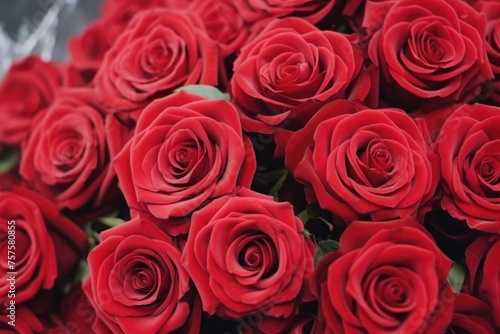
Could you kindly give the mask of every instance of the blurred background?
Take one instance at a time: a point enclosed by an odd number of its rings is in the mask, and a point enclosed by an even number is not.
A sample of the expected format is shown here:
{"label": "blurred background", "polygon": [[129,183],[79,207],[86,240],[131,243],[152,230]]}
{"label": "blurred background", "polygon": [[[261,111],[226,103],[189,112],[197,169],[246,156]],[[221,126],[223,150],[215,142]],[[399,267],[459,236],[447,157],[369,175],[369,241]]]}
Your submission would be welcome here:
{"label": "blurred background", "polygon": [[33,53],[39,54],[45,59],[63,60],[67,59],[67,43],[70,36],[80,33],[86,25],[98,16],[102,0],[0,0],[0,79],[13,61]]}

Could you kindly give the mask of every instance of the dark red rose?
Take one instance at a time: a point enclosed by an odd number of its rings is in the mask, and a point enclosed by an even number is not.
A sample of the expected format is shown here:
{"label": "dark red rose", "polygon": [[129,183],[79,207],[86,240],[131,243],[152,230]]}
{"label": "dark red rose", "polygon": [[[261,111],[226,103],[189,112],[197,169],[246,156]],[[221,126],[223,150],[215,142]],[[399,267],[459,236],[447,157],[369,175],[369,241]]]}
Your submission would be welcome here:
{"label": "dark red rose", "polygon": [[218,85],[219,64],[218,49],[216,43],[209,38],[204,30],[203,23],[196,17],[172,10],[152,9],[137,14],[107,53],[101,66],[95,78],[95,91],[100,102],[106,107],[108,112],[128,111],[142,108],[155,99],[170,94],[176,88],[183,85],[198,83],[210,85]]}
{"label": "dark red rose", "polygon": [[240,13],[237,3],[233,0],[194,0],[191,11],[200,17],[210,38],[219,44],[223,56],[228,56],[241,48],[250,34],[250,24],[244,21]]}
{"label": "dark red rose", "polygon": [[55,92],[62,84],[62,76],[60,68],[54,64],[43,61],[37,56],[30,56],[12,65],[2,82],[0,88],[0,131],[0,143],[4,143],[14,145],[19,145],[28,135],[34,119],[36,115],[49,106],[54,98]]}
{"label": "dark red rose", "polygon": [[500,90],[500,4],[498,1],[490,0],[478,0],[476,1],[469,1],[469,3],[473,3],[475,9],[486,17],[486,48],[489,62],[493,71],[494,77],[492,81],[484,84],[482,94],[476,99],[481,102],[486,101],[490,104],[496,105],[500,105],[500,94],[498,93]]}
{"label": "dark red rose", "polygon": [[309,202],[315,202],[347,224],[356,219],[374,220],[389,220],[411,216],[416,217],[422,207],[433,197],[439,180],[439,159],[428,147],[419,128],[413,119],[401,110],[393,109],[369,109],[349,101],[337,100],[326,105],[301,129],[292,136],[286,148],[285,165],[293,174],[296,180],[306,185],[306,196]]}
{"label": "dark red rose", "polygon": [[315,272],[313,288],[316,296],[319,300],[319,310],[317,326],[317,333],[418,333],[441,334],[450,323],[453,311],[454,294],[447,280],[451,262],[439,249],[429,235],[412,218],[394,221],[377,223],[357,221],[348,226],[340,238],[340,249],[325,256],[320,262]]}
{"label": "dark red rose", "polygon": [[477,104],[472,106],[466,105],[460,107],[446,119],[437,140],[437,153],[441,157],[442,181],[444,195],[441,204],[442,208],[449,212],[451,216],[466,221],[469,227],[487,232],[500,233],[500,154],[498,148],[500,141],[500,108]]}
{"label": "dark red rose", "polygon": [[4,334],[15,333],[23,334],[27,334],[44,333],[44,326],[40,320],[28,307],[16,305],[15,313],[13,319],[15,319],[14,326],[10,325],[11,318],[8,317],[10,311],[5,309],[5,305],[0,304],[0,308],[2,316],[0,318],[0,333]]}
{"label": "dark red rose", "polygon": [[201,319],[201,305],[193,289],[189,275],[180,264],[181,253],[174,245],[170,237],[148,220],[135,219],[101,233],[101,243],[89,253],[88,259],[90,274],[83,284],[83,289],[95,310],[97,318],[93,326],[94,333],[169,333],[173,332],[190,333],[198,333]]}
{"label": "dark red rose", "polygon": [[336,1],[334,0],[298,0],[294,1],[282,0],[237,0],[233,2],[239,9],[244,19],[251,22],[270,17],[274,17],[299,16],[312,23],[316,23],[326,16],[330,12]]}
{"label": "dark red rose", "polygon": [[[10,192],[0,192],[0,218],[3,222],[0,226],[0,249],[4,255],[0,261],[2,272],[16,272],[15,289],[15,300],[16,304],[24,302],[35,296],[42,289],[48,289],[52,288],[57,277],[57,262],[54,244],[50,236],[41,211],[37,204],[28,199]],[[10,288],[10,283],[5,277],[0,282],[0,295],[3,301],[7,300],[8,293]],[[14,252],[13,262],[8,262],[8,250]]]}
{"label": "dark red rose", "polygon": [[342,14],[348,18],[353,29],[365,35],[370,36],[381,27],[387,13],[390,9],[398,0],[346,0],[343,9]]}
{"label": "dark red rose", "polygon": [[81,76],[91,76],[91,73],[95,74],[99,68],[103,60],[106,53],[111,47],[119,34],[118,28],[115,33],[112,28],[110,30],[110,23],[103,20],[97,20],[85,28],[85,30],[78,36],[72,37],[69,42],[70,65],[74,70],[79,71]]}
{"label": "dark red rose", "polygon": [[103,19],[119,27],[125,27],[133,18],[137,14],[143,11],[155,8],[184,9],[188,9],[193,2],[190,0],[105,0],[102,7]]}
{"label": "dark red rose", "polygon": [[251,316],[255,317],[240,329],[251,333],[253,323],[263,333],[278,333],[288,324],[288,320],[297,313],[301,302],[310,300],[309,291],[307,285],[313,269],[314,246],[312,241],[303,235],[303,224],[294,214],[292,206],[288,202],[277,203],[270,197],[243,188],[236,197],[226,196],[216,200],[193,214],[187,242],[183,251],[181,262],[193,279],[201,298],[204,311],[211,315],[215,314],[224,318],[235,319]]}
{"label": "dark red rose", "polygon": [[254,39],[244,47],[234,63],[234,73],[229,89],[233,101],[240,111],[243,129],[250,132],[273,133],[277,127],[295,130],[301,128],[320,106],[326,102],[342,98],[357,98],[363,100],[368,96],[372,88],[369,72],[362,70],[363,57],[360,50],[354,45],[355,35],[349,36],[331,31],[321,31],[303,19],[295,18],[287,18],[282,20],[274,20]]}
{"label": "dark red rose", "polygon": [[[139,118],[134,136],[115,159],[114,164],[119,180],[119,184],[133,214],[144,212],[162,220],[185,217],[210,200],[233,192],[237,186],[250,187],[256,167],[254,153],[249,139],[242,135],[240,123],[236,109],[229,103],[223,100],[209,99],[183,91],[155,101],[146,108]],[[178,224],[171,220],[165,222],[165,230],[174,235],[187,232],[190,226],[183,218]]]}
{"label": "dark red rose", "polygon": [[454,308],[454,312],[451,324],[449,325],[444,334],[492,334],[496,333],[489,316],[489,308],[484,302],[472,296],[464,294],[456,294],[456,298]]}
{"label": "dark red rose", "polygon": [[92,326],[96,318],[95,312],[89,300],[83,291],[81,286],[77,285],[70,290],[65,296],[61,306],[60,319],[69,333],[92,333]]}
{"label": "dark red rose", "polygon": [[500,268],[498,265],[498,260],[500,256],[500,237],[496,235],[485,235],[476,239],[466,250],[466,262],[469,274],[467,291],[476,296],[486,303],[490,307],[492,317],[495,321],[497,326],[500,326],[500,297],[499,286]]}
{"label": "dark red rose", "polygon": [[30,186],[57,204],[59,208],[67,208],[71,210],[76,210],[88,205],[92,207],[98,207],[104,202],[106,193],[115,174],[110,165],[103,114],[98,109],[92,89],[71,89],[60,93],[51,106],[37,121],[23,150],[20,168],[20,174]]}
{"label": "dark red rose", "polygon": [[108,146],[110,153],[112,159],[114,159],[118,154],[125,146],[128,141],[133,137],[135,131],[136,121],[137,117],[133,115],[127,114],[107,114],[105,120],[105,126],[107,138]]}
{"label": "dark red rose", "polygon": [[88,250],[87,237],[86,233],[82,230],[72,221],[60,213],[56,205],[41,195],[23,187],[14,186],[11,191],[12,193],[36,204],[44,219],[46,227],[55,248],[58,278],[63,278],[72,271],[79,260],[85,257]]}
{"label": "dark red rose", "polygon": [[485,33],[485,18],[465,2],[458,0],[403,0],[395,3],[388,12],[381,10],[365,11],[365,20],[383,22],[380,29],[374,35],[369,44],[369,57],[382,71],[382,79],[380,89],[389,104],[411,111],[418,109],[427,110],[432,106],[471,100],[479,93],[480,84],[493,76],[487,57],[484,39]]}

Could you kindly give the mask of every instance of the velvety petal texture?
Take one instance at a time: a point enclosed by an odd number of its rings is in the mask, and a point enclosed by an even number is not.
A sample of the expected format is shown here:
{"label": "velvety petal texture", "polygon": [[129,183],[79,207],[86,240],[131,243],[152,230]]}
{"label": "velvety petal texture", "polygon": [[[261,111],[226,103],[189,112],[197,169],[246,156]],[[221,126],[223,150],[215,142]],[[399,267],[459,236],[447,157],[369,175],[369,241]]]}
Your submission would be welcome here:
{"label": "velvety petal texture", "polygon": [[496,333],[495,328],[490,315],[489,307],[482,301],[470,295],[464,294],[456,294],[454,310],[452,321],[446,330],[444,334],[473,334],[477,333],[486,334],[491,334]]}
{"label": "velvety petal texture", "polygon": [[340,249],[328,254],[320,261],[313,278],[313,291],[319,302],[317,333],[421,333],[438,334],[443,333],[451,320],[453,312],[454,295],[447,280],[451,262],[439,249],[424,229],[412,218],[388,222],[378,223],[357,221],[348,226],[340,239]]}
{"label": "velvety petal texture", "polygon": [[[46,225],[45,218],[39,206],[29,199],[11,192],[0,192],[0,218],[3,222],[0,226],[0,249],[4,255],[0,261],[0,266],[5,276],[0,282],[0,294],[6,302],[11,288],[8,272],[14,272],[15,299],[9,298],[16,301],[16,305],[27,301],[34,297],[40,290],[47,290],[53,287],[58,274],[55,247]],[[14,255],[9,263],[8,255]]]}
{"label": "velvety petal texture", "polygon": [[311,299],[307,285],[313,270],[313,259],[314,247],[313,242],[302,234],[304,224],[294,215],[292,206],[288,203],[277,203],[270,197],[243,188],[236,197],[225,196],[214,201],[192,216],[191,227],[181,260],[183,265],[191,276],[199,292],[205,312],[230,319],[242,318],[257,313],[261,315],[260,329],[267,328],[264,333],[279,333],[287,324],[287,320],[298,312],[300,302]]}
{"label": "velvety petal texture", "polygon": [[181,221],[176,225],[171,219],[165,223],[169,232],[175,235],[188,232],[189,224],[183,218],[214,198],[233,193],[237,186],[250,186],[256,167],[255,156],[249,139],[243,136],[237,111],[229,102],[218,99],[208,99],[186,92],[180,92],[154,102],[145,109],[140,117],[133,137],[115,159],[114,163],[119,179],[119,184],[131,210],[148,214],[160,220],[175,218]]}
{"label": "velvety petal texture", "polygon": [[357,36],[351,36],[331,31],[322,31],[303,19],[295,18],[279,19],[270,22],[260,34],[244,47],[234,63],[234,73],[229,89],[233,102],[239,109],[244,130],[249,132],[272,133],[279,129],[295,130],[303,126],[323,103],[340,98],[366,99],[371,91],[376,93],[372,86],[373,70],[363,71],[363,59],[360,49],[356,46]]}
{"label": "velvety petal texture", "polygon": [[417,109],[428,110],[434,106],[454,102],[471,101],[480,91],[480,84],[494,76],[486,54],[485,37],[485,18],[462,0],[403,0],[394,2],[394,5],[381,11],[365,12],[365,19],[371,15],[375,21],[383,22],[370,41],[368,50],[369,58],[382,70],[380,90],[387,102],[412,112]]}
{"label": "velvety petal texture", "polygon": [[500,327],[500,293],[499,289],[500,273],[500,269],[498,266],[498,258],[500,255],[500,239],[498,235],[485,235],[476,239],[466,250],[466,262],[469,274],[468,285],[466,290],[483,301],[490,307],[490,312],[491,318],[495,321],[497,328]]}
{"label": "velvety petal texture", "polygon": [[0,143],[12,145],[20,145],[28,136],[32,125],[36,116],[44,111],[52,102],[56,94],[56,90],[62,86],[63,80],[62,72],[60,67],[53,63],[43,61],[39,56],[30,56],[13,64],[0,85]]}
{"label": "velvety petal texture", "polygon": [[437,152],[441,158],[442,172],[442,184],[445,193],[441,203],[442,208],[447,211],[454,217],[465,221],[469,227],[490,233],[500,233],[500,108],[478,104],[470,106],[466,105],[458,106],[454,112],[447,118],[442,127],[436,142]]}
{"label": "velvety petal texture", "polygon": [[316,23],[326,16],[335,4],[337,0],[254,0],[237,0],[233,2],[238,6],[243,18],[248,21],[256,21],[271,17],[275,17],[298,16],[312,23]]}
{"label": "velvety petal texture", "polygon": [[105,198],[115,176],[110,164],[110,160],[105,131],[104,115],[99,107],[92,90],[87,88],[74,88],[60,92],[50,108],[38,118],[26,144],[23,148],[22,159],[19,170],[20,174],[29,186],[53,201],[62,209],[78,210],[86,206],[93,208],[99,207],[104,201],[109,199]]}
{"label": "velvety petal texture", "polygon": [[203,24],[198,17],[189,15],[185,12],[172,9],[161,9],[155,8],[139,12],[133,19],[107,53],[95,79],[95,93],[108,112],[112,113],[142,108],[153,100],[171,93],[176,88],[183,85],[199,83],[210,85],[217,85],[219,76],[219,61],[218,47],[205,32]]}
{"label": "velvety petal texture", "polygon": [[101,233],[102,242],[90,252],[88,259],[90,274],[83,284],[84,291],[95,310],[97,318],[93,326],[94,333],[198,333],[201,319],[201,309],[199,300],[193,290],[189,276],[180,263],[181,254],[168,235],[151,222],[143,219],[135,219]]}
{"label": "velvety petal texture", "polygon": [[429,147],[415,121],[401,110],[393,109],[367,109],[363,106],[349,101],[339,100],[325,105],[302,129],[293,134],[286,147],[285,164],[297,180],[306,186],[306,195],[309,202],[318,203],[322,208],[331,212],[340,222],[349,223],[356,219],[377,220],[388,220],[412,216],[417,217],[419,211],[434,195],[439,179],[439,158]]}

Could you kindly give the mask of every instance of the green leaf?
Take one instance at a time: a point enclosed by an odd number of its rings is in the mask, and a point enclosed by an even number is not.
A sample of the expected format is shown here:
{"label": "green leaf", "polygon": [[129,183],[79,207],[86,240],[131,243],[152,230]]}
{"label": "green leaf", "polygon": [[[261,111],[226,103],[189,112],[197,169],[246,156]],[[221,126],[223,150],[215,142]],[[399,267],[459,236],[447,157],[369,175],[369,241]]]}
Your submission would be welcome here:
{"label": "green leaf", "polygon": [[309,204],[306,209],[309,217],[315,219],[321,217],[322,211],[321,213],[321,208],[316,204]]}
{"label": "green leaf", "polygon": [[309,221],[311,217],[310,216],[307,208],[305,209],[299,213],[297,217],[302,221],[304,225]]}
{"label": "green leaf", "polygon": [[86,278],[89,274],[89,267],[87,261],[83,260],[80,260],[76,277],[75,281],[77,282],[75,283],[83,283]]}
{"label": "green leaf", "polygon": [[85,232],[87,235],[87,241],[89,245],[89,249],[91,250],[97,246],[99,244],[100,240],[99,235],[93,228],[94,223],[86,223],[83,228]]}
{"label": "green leaf", "polygon": [[116,217],[111,217],[107,216],[109,217],[102,217],[98,219],[99,222],[105,225],[110,228],[117,226],[123,223],[125,221],[121,219]]}
{"label": "green leaf", "polygon": [[320,260],[328,253],[338,250],[339,246],[340,246],[338,242],[334,240],[323,240],[317,243],[317,249],[315,257],[315,266],[317,266]]}
{"label": "green leaf", "polygon": [[176,92],[185,91],[191,93],[199,95],[209,99],[222,99],[228,101],[230,101],[230,95],[222,92],[216,88],[212,86],[206,85],[188,85],[179,88],[174,91]]}
{"label": "green leaf", "polygon": [[286,170],[285,169],[283,173],[280,177],[276,182],[271,189],[269,193],[269,195],[272,195],[277,202],[278,200],[278,194],[282,187],[288,175],[288,171]]}
{"label": "green leaf", "polygon": [[454,263],[450,270],[448,280],[451,286],[456,293],[460,292],[463,286],[464,281],[466,273],[465,267],[458,263]]}
{"label": "green leaf", "polygon": [[303,231],[302,229],[302,233],[306,238],[310,238],[312,235],[312,234],[309,230],[305,229]]}
{"label": "green leaf", "polygon": [[0,152],[0,174],[6,173],[12,170],[18,165],[20,157],[19,151],[13,148],[9,147],[3,147],[1,151]]}

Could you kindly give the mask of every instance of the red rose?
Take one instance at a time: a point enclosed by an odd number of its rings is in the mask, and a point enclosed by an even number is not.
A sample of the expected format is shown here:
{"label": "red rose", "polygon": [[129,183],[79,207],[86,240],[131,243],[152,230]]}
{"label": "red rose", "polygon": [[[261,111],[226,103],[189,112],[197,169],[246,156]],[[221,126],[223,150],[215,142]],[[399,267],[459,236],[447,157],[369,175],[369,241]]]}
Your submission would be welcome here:
{"label": "red rose", "polygon": [[62,304],[60,317],[62,322],[69,333],[92,333],[92,326],[95,320],[96,316],[95,312],[91,304],[80,285],[76,285],[66,294]]}
{"label": "red rose", "polygon": [[25,334],[44,333],[44,326],[38,318],[28,307],[16,305],[16,308],[14,316],[15,322],[14,321],[15,327],[8,323],[12,320],[6,315],[10,315],[9,311],[5,309],[5,305],[1,304],[0,308],[2,316],[0,318],[0,333],[4,334],[13,333]]}
{"label": "red rose", "polygon": [[23,148],[20,170],[21,176],[36,190],[56,203],[60,208],[79,209],[86,205],[97,206],[101,205],[105,199],[105,195],[114,176],[114,172],[110,167],[103,116],[97,108],[92,89],[75,89],[65,91],[58,96],[50,108],[38,119],[26,144]]}
{"label": "red rose", "polygon": [[495,105],[500,105],[500,94],[498,93],[500,90],[500,3],[494,0],[479,0],[475,1],[468,1],[474,3],[474,8],[485,16],[487,21],[486,24],[486,48],[489,62],[493,71],[494,77],[493,81],[484,85],[483,90],[483,94],[476,99],[479,101],[488,101],[488,103]]}
{"label": "red rose", "polygon": [[[255,315],[255,324],[263,333],[277,333],[287,325],[290,317],[296,314],[302,301],[309,298],[307,284],[313,269],[314,244],[303,235],[303,224],[294,214],[292,206],[287,202],[278,203],[268,196],[262,195],[243,188],[237,197],[225,197],[215,200],[204,208],[193,214],[187,242],[183,251],[181,262],[192,277],[202,300],[203,310],[211,315],[215,314],[224,318],[237,319]],[[254,329],[250,321],[240,329],[250,331]]]}
{"label": "red rose", "polygon": [[101,243],[89,253],[88,259],[90,274],[83,284],[83,288],[93,307],[98,318],[93,326],[94,333],[169,333],[177,331],[184,333],[198,333],[201,319],[201,308],[198,297],[194,294],[189,276],[180,263],[181,254],[168,236],[151,222],[139,219],[135,219],[101,233]]}
{"label": "red rose", "polygon": [[319,301],[319,312],[317,326],[317,333],[417,333],[442,334],[450,322],[453,311],[454,295],[447,280],[451,262],[439,249],[429,235],[412,218],[395,221],[379,223],[357,221],[348,226],[340,238],[340,249],[325,256],[320,262],[314,274],[314,292]]}
{"label": "red rose", "polygon": [[86,233],[82,230],[72,221],[60,213],[56,205],[41,195],[23,187],[18,186],[14,186],[10,192],[35,204],[41,213],[45,222],[45,225],[55,248],[58,278],[63,278],[71,272],[79,261],[86,256],[88,249],[87,237]]}
{"label": "red rose", "polygon": [[347,0],[345,3],[342,14],[348,18],[354,30],[359,31],[365,35],[370,36],[380,28],[384,20],[387,13],[390,9],[398,0]]}
{"label": "red rose", "polygon": [[223,56],[228,56],[241,48],[247,39],[250,33],[250,25],[244,21],[240,14],[238,6],[234,0],[194,0],[191,11],[200,17],[210,38],[219,44]]}
{"label": "red rose", "polygon": [[496,333],[489,318],[489,308],[485,303],[478,299],[466,294],[456,294],[456,297],[452,321],[447,329],[446,328],[445,334],[459,334],[463,333],[478,334],[492,334]]}
{"label": "red rose", "polygon": [[105,0],[102,7],[103,19],[117,26],[125,27],[133,18],[137,14],[145,10],[156,8],[165,8],[188,9],[192,3],[191,0]]}
{"label": "red rose", "polygon": [[69,42],[70,66],[81,73],[82,76],[90,76],[90,73],[95,74],[99,68],[103,60],[106,53],[111,47],[113,43],[118,36],[120,31],[113,32],[113,30],[110,31],[110,25],[108,21],[98,20],[89,25],[79,36],[72,37]]}
{"label": "red rose", "polygon": [[[188,215],[207,201],[233,192],[237,186],[250,186],[256,167],[254,154],[249,138],[242,136],[240,123],[236,109],[229,103],[223,100],[207,99],[200,96],[184,92],[180,92],[154,102],[145,108],[138,121],[134,136],[115,159],[114,164],[118,175],[120,186],[131,210],[150,214],[159,219],[164,220],[174,217],[181,218]],[[182,218],[178,225],[171,220],[165,223],[165,230],[174,235],[187,232],[190,226]]]}
{"label": "red rose", "polygon": [[320,106],[326,102],[342,98],[357,98],[364,100],[372,88],[369,73],[362,70],[363,58],[359,49],[353,45],[354,37],[331,31],[321,31],[303,19],[295,18],[287,18],[282,20],[274,20],[254,39],[244,47],[234,63],[234,73],[229,89],[234,102],[240,110],[243,128],[249,132],[272,133],[277,127],[295,130],[301,128]]}
{"label": "red rose", "polygon": [[500,233],[500,197],[498,183],[500,179],[500,156],[498,148],[500,141],[500,108],[477,104],[471,106],[465,105],[459,108],[445,121],[437,140],[437,153],[441,157],[442,173],[442,184],[445,192],[441,205],[443,209],[448,211],[453,217],[463,220],[472,228],[487,232]]}
{"label": "red rose", "polygon": [[[0,192],[0,216],[3,223],[0,226],[0,249],[4,255],[0,261],[2,272],[15,272],[15,300],[16,304],[27,301],[36,295],[40,290],[52,288],[57,276],[57,267],[55,247],[45,224],[45,219],[40,209],[36,203],[26,198],[10,192]],[[11,283],[4,277],[0,282],[0,296],[6,299]],[[13,252],[14,256],[9,264],[7,255],[13,255],[9,251]]]}
{"label": "red rose", "polygon": [[500,256],[500,237],[495,235],[485,235],[476,239],[466,250],[466,262],[469,274],[469,279],[468,292],[476,296],[486,303],[490,307],[492,317],[495,321],[497,326],[500,326],[500,296],[498,280],[500,276],[500,268],[498,265],[498,260]]}
{"label": "red rose", "polygon": [[176,88],[183,85],[198,83],[217,86],[219,61],[217,45],[207,36],[202,23],[185,13],[170,10],[154,9],[141,12],[136,15],[107,53],[95,79],[95,91],[100,101],[110,112],[127,111],[143,107],[153,100],[171,93]]}
{"label": "red rose", "polygon": [[309,202],[316,202],[346,224],[356,219],[376,220],[387,220],[412,216],[416,217],[420,210],[433,196],[439,180],[439,159],[428,147],[418,127],[412,118],[399,109],[380,109],[372,110],[346,100],[337,100],[326,105],[301,129],[292,136],[286,148],[285,165],[293,174],[296,180],[306,185],[306,196]]}
{"label": "red rose", "polygon": [[62,85],[62,77],[59,68],[54,64],[45,62],[36,56],[30,56],[12,65],[2,83],[0,87],[0,125],[0,143],[16,145],[20,144],[28,136],[33,120],[38,113],[50,105],[54,97],[56,90]]}
{"label": "red rose", "polygon": [[372,12],[365,11],[365,20],[380,21],[382,25],[372,38],[369,45],[369,57],[382,71],[382,81],[380,90],[389,103],[408,110],[422,109],[427,110],[433,105],[472,100],[479,92],[479,84],[492,77],[492,71],[487,59],[484,40],[485,32],[484,17],[463,1],[457,0],[402,0],[395,3],[388,12],[376,10]]}
{"label": "red rose", "polygon": [[317,23],[329,13],[336,1],[334,0],[298,0],[294,1],[282,0],[238,0],[234,2],[239,9],[244,19],[251,22],[270,17],[298,16],[303,18],[312,23]]}

